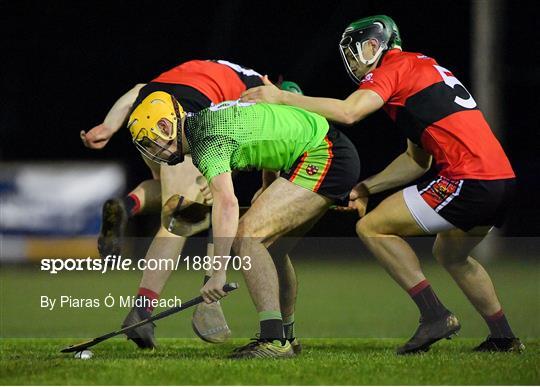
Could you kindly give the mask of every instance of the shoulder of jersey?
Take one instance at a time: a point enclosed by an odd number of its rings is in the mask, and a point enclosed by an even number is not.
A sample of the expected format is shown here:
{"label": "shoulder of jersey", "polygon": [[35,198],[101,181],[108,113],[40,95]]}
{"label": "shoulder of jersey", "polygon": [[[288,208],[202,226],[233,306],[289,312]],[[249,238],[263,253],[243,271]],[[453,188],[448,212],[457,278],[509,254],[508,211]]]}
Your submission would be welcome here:
{"label": "shoulder of jersey", "polygon": [[421,53],[404,51],[396,53],[389,58],[384,64],[390,68],[394,67],[398,69],[402,70],[404,65],[408,65],[408,68],[413,68],[417,66],[422,66],[423,64],[430,65],[436,64],[436,62],[433,58],[428,56]]}

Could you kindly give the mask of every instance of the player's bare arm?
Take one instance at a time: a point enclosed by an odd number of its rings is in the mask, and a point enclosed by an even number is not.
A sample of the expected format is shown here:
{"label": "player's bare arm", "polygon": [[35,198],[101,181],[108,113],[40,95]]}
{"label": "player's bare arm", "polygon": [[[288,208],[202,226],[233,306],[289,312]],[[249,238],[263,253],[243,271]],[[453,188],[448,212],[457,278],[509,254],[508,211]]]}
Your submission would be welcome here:
{"label": "player's bare arm", "polygon": [[344,100],[320,97],[311,97],[279,89],[269,81],[266,76],[262,79],[266,86],[261,86],[249,89],[242,94],[241,100],[247,102],[262,102],[282,104],[294,106],[319,114],[332,121],[347,125],[351,125],[363,119],[383,106],[385,101],[376,93],[370,90],[357,90]]}
{"label": "player's bare arm", "polygon": [[351,199],[353,200],[360,197],[381,192],[400,186],[404,185],[424,175],[429,169],[431,165],[432,157],[415,144],[408,140],[407,150],[395,159],[383,170],[359,183],[351,192]]}
{"label": "player's bare arm", "polygon": [[[424,150],[408,140],[408,146],[405,152],[401,154],[395,159],[382,171],[358,183],[351,191],[349,205],[349,209],[356,209],[360,216],[364,216],[366,212],[369,195],[385,191],[400,186],[404,185],[418,178],[427,172],[431,166],[432,156],[425,152]],[[341,207],[337,210],[346,210]]]}
{"label": "player's bare arm", "polygon": [[213,178],[210,183],[210,187],[214,201],[212,209],[212,218],[214,234],[214,255],[216,262],[213,275],[209,281],[205,284],[201,290],[202,295],[206,303],[214,302],[227,295],[222,289],[226,281],[226,256],[230,255],[233,240],[236,235],[238,227],[239,209],[238,201],[235,195],[234,190],[231,173],[227,172],[219,175]]}
{"label": "player's bare arm", "polygon": [[[442,67],[431,57],[418,53],[402,52],[401,37],[395,22],[389,16],[377,15],[355,21],[346,28],[339,45],[341,54],[349,76],[363,90],[375,91],[385,102],[385,111],[413,143],[421,145],[422,149],[409,143],[408,149],[380,173],[362,182],[351,194],[355,204],[365,203],[368,194],[379,192],[407,183],[422,175],[430,166],[432,154],[439,175],[436,179],[411,186],[386,198],[372,211],[358,221],[356,231],[362,241],[417,305],[422,316],[419,327],[409,341],[397,349],[398,354],[423,352],[441,338],[449,337],[461,328],[458,319],[438,298],[423,273],[417,256],[411,247],[402,237],[437,233],[439,243],[434,246],[434,254],[450,274],[485,320],[490,330],[490,336],[474,350],[481,351],[521,351],[523,346],[513,333],[502,310],[489,275],[469,254],[479,240],[463,243],[459,240],[471,235],[483,237],[492,225],[500,226],[505,216],[499,210],[508,205],[509,199],[503,192],[512,192],[515,181],[515,174],[506,155],[477,108],[475,100],[451,71]],[[464,91],[463,95],[457,95],[455,88],[458,84]],[[484,210],[479,210],[479,202],[485,204]],[[432,92],[437,87],[443,92]]]}
{"label": "player's bare arm", "polygon": [[107,114],[103,122],[86,133],[83,129],[80,133],[81,140],[85,146],[91,149],[100,149],[104,148],[110,139],[122,126],[125,121],[132,106],[135,101],[140,90],[146,84],[138,84],[118,99]]}

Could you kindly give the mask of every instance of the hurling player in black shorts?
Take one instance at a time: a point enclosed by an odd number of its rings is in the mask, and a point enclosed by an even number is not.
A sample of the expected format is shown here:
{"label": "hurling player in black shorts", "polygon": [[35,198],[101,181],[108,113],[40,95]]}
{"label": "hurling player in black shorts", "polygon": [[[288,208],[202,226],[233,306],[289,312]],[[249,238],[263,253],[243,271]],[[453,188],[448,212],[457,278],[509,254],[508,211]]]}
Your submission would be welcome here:
{"label": "hurling player in black shorts", "polygon": [[[524,347],[511,330],[488,273],[469,253],[484,238],[492,227],[502,223],[514,189],[515,176],[509,161],[471,95],[451,72],[426,55],[401,51],[401,38],[396,23],[388,16],[378,15],[355,21],[346,28],[339,46],[347,71],[360,88],[344,100],[298,96],[278,90],[265,78],[265,86],[247,90],[241,99],[247,102],[263,102],[290,104],[318,113],[337,123],[353,124],[382,107],[408,138],[407,150],[379,173],[361,182],[351,193],[351,206],[356,207],[362,217],[356,225],[357,234],[394,279],[406,291],[417,305],[421,314],[420,325],[411,339],[397,350],[398,354],[427,351],[433,343],[456,333],[461,328],[457,317],[442,304],[422,272],[418,258],[410,245],[401,237],[436,234],[437,238],[433,247],[434,255],[449,273],[487,323],[491,335],[474,350],[483,351],[520,352]],[[422,184],[410,186],[388,197],[372,211],[363,217],[369,195],[408,184],[427,172],[433,160],[438,170],[438,177]]]}
{"label": "hurling player in black shorts", "polygon": [[[208,228],[209,214],[212,198],[207,182],[194,165],[189,154],[183,163],[173,166],[162,166],[146,158],[142,158],[152,171],[153,179],[143,181],[125,197],[107,200],[103,208],[103,220],[97,246],[102,256],[120,255],[120,243],[128,218],[144,212],[161,212],[162,223],[144,259],[177,258],[189,236]],[[131,111],[138,107],[146,97],[155,92],[161,92],[173,95],[188,112],[197,112],[224,101],[238,99],[241,93],[250,87],[262,85],[261,75],[255,71],[224,60],[192,60],[181,64],[161,74],[147,84],[139,84],[117,100],[102,123],[88,132],[82,131],[80,135],[85,146],[92,149],[102,149],[126,121]],[[131,325],[151,315],[154,310],[150,304],[158,299],[172,271],[172,267],[162,267],[156,270],[145,268],[137,293],[137,298],[143,306],[133,308],[125,319],[123,326]],[[231,334],[219,303],[197,305],[192,321],[194,330],[203,340],[215,343],[222,342]],[[140,348],[152,348],[156,346],[153,324],[147,324],[127,334]],[[283,81],[282,87],[295,92],[302,92],[294,82]],[[149,116],[161,113],[162,106],[157,103],[148,108]],[[293,269],[287,255],[280,260],[286,271]],[[292,327],[294,318],[284,312]],[[182,212],[175,216],[180,199]],[[206,272],[205,282],[211,273]],[[288,278],[295,278],[293,271]]]}

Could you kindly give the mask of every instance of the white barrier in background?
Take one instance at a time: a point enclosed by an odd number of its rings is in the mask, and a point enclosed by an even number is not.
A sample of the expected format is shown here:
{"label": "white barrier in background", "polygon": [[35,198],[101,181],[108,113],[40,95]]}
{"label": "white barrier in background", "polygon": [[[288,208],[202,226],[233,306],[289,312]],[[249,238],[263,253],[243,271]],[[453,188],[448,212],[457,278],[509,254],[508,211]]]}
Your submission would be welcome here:
{"label": "white barrier in background", "polygon": [[53,239],[59,242],[66,240],[73,241],[96,237],[101,220],[101,209],[103,202],[109,198],[121,195],[125,187],[125,171],[121,165],[114,163],[75,162],[68,161],[48,163],[0,163],[0,226],[1,260],[5,261],[28,257],[32,249],[30,246],[33,242]]}

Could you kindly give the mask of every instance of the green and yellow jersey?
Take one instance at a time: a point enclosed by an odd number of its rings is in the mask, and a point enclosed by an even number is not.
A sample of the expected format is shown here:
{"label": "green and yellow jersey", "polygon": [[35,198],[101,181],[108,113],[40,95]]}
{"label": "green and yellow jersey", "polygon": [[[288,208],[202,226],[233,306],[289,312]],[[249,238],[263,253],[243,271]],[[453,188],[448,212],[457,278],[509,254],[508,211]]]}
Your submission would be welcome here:
{"label": "green and yellow jersey", "polygon": [[282,105],[241,103],[237,101],[227,101],[194,114],[189,114],[185,123],[185,134],[191,150],[193,163],[209,181],[217,175],[239,169],[262,169],[278,171],[288,171],[299,157],[305,153],[320,146],[329,130],[328,121],[322,116],[295,107]]}

